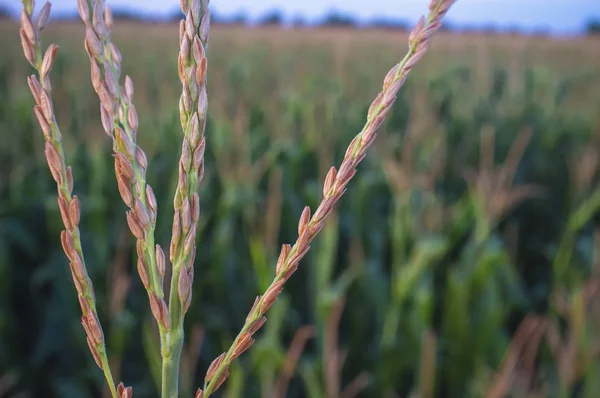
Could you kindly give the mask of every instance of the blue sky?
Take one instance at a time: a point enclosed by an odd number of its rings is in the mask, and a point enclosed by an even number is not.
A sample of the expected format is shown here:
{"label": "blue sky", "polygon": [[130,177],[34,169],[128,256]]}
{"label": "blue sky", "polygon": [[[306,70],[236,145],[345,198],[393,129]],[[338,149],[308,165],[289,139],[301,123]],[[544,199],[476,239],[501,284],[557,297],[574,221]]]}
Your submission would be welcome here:
{"label": "blue sky", "polygon": [[[600,20],[600,0],[458,0],[448,16],[448,20],[456,23],[479,24],[493,23],[505,27],[516,25],[529,29],[540,27],[546,27],[557,33],[565,33],[575,32],[582,28],[587,20],[593,17]],[[258,18],[266,12],[275,9],[281,10],[287,18],[291,18],[296,15],[302,15],[308,18],[318,18],[333,9],[351,14],[362,19],[368,19],[376,16],[380,16],[414,21],[426,11],[429,0],[248,0],[211,0],[211,7],[220,15],[231,15],[242,10],[252,18]],[[109,0],[106,2],[114,8],[126,8],[154,14],[169,13],[178,8],[179,0]],[[75,0],[52,0],[54,11],[74,11]],[[17,0],[0,0],[0,4],[10,7],[16,11],[20,5]],[[42,0],[37,0],[38,6],[41,6]]]}

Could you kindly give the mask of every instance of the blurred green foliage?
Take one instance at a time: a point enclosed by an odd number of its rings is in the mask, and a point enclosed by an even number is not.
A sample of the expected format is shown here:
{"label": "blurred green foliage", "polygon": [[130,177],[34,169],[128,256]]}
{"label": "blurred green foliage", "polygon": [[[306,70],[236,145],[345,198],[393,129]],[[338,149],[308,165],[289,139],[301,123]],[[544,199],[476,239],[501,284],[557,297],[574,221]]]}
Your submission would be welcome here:
{"label": "blurred green foliage", "polygon": [[[600,63],[598,40],[440,35],[401,91],[392,114],[337,209],[269,316],[255,346],[237,362],[219,396],[230,397],[501,397],[599,397],[600,346],[597,280],[600,263],[599,243]],[[407,38],[401,33],[369,31],[282,31],[271,29],[218,28],[211,34],[206,176],[201,188],[201,216],[193,303],[187,318],[181,380],[184,396],[191,396],[211,361],[231,343],[253,301],[271,282],[280,244],[296,240],[297,220],[305,204],[314,208],[320,200],[322,181],[330,166],[339,163],[351,138],[361,129],[369,105],[389,68],[402,56]],[[103,393],[102,377],[86,347],[75,291],[59,241],[60,224],[55,188],[44,161],[42,135],[33,117],[25,77],[31,71],[21,55],[16,23],[0,24],[0,233],[0,396],[95,397]],[[114,178],[109,139],[102,133],[97,100],[91,87],[80,25],[68,23],[50,28],[45,38],[62,46],[51,77],[57,114],[82,207],[82,240],[116,377],[133,386],[136,397],[154,397],[160,372],[158,344],[146,297],[135,271],[134,250]],[[140,117],[139,141],[151,161],[148,178],[160,202],[156,241],[168,247],[181,134],[177,107],[180,90],[176,74],[177,30],[174,25],[118,24],[115,39],[124,54],[123,68],[136,83],[135,103]]]}

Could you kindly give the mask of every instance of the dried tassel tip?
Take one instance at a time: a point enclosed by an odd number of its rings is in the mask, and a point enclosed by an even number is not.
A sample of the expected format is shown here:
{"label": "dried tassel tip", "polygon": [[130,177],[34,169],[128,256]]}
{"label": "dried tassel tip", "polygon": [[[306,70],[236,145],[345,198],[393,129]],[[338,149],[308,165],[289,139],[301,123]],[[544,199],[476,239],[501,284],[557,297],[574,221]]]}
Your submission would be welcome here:
{"label": "dried tassel tip", "polygon": [[28,39],[25,32],[23,28],[21,28],[19,32],[20,34],[21,44],[24,51],[24,54],[26,58],[31,65],[35,66],[36,63],[35,58],[35,49],[34,47]]}
{"label": "dried tassel tip", "polygon": [[154,317],[161,326],[166,329],[170,329],[170,320],[169,313],[168,309],[164,300],[156,295],[153,291],[150,295],[150,301],[151,311]]}
{"label": "dried tassel tip", "polygon": [[222,385],[228,377],[230,373],[229,368],[230,367],[226,367],[225,369],[216,383],[214,389],[214,391],[218,390]]}
{"label": "dried tassel tip", "polygon": [[201,85],[205,82],[207,69],[207,60],[206,58],[202,58],[198,64],[198,66],[195,72],[195,78],[197,85]]}
{"label": "dried tassel tip", "polygon": [[170,257],[171,261],[175,261],[174,260],[176,253],[177,246],[181,238],[182,230],[181,232],[180,214],[181,214],[179,210],[176,210],[174,216],[172,228],[172,237],[170,249]]}
{"label": "dried tassel tip", "polygon": [[98,344],[103,341],[103,335],[100,323],[97,317],[94,313],[89,313],[86,318],[88,327],[90,332],[90,337]]}
{"label": "dried tassel tip", "polygon": [[89,12],[88,1],[86,0],[78,0],[77,2],[78,6],[78,10],[81,18],[86,24],[89,20]]}
{"label": "dried tassel tip", "polygon": [[135,213],[132,211],[127,211],[126,216],[127,222],[132,233],[137,239],[142,240],[145,238],[145,233],[143,228]]}
{"label": "dried tassel tip", "polygon": [[192,0],[191,5],[191,9],[190,9],[192,16],[193,21],[194,21],[197,25],[199,21],[199,17],[202,9],[201,3],[201,0]]}
{"label": "dried tassel tip", "polygon": [[73,196],[72,200],[69,206],[69,216],[73,226],[77,226],[79,224],[80,220],[80,203],[78,198],[75,194],[75,196]]}
{"label": "dried tassel tip", "polygon": [[70,195],[73,191],[73,179],[72,170],[71,166],[67,166],[66,172],[67,184],[67,188]]}
{"label": "dried tassel tip", "polygon": [[198,222],[200,215],[200,206],[199,197],[198,193],[194,193],[192,197],[191,209],[192,217],[193,222],[196,223]]}
{"label": "dried tassel tip", "polygon": [[422,15],[421,17],[418,21],[418,22],[411,32],[408,41],[410,46],[411,46],[416,43],[415,42],[419,36],[425,24],[425,19]]}
{"label": "dried tassel tip", "polygon": [[286,281],[284,279],[280,279],[269,288],[265,293],[262,300],[260,308],[260,315],[265,314],[268,310],[274,303],[283,290],[284,285]]}
{"label": "dried tassel tip", "polygon": [[166,263],[165,256],[164,252],[158,243],[156,246],[156,254],[157,270],[160,276],[164,277],[165,273]]}
{"label": "dried tassel tip", "polygon": [[113,15],[110,7],[108,6],[106,6],[104,16],[104,22],[108,30],[109,29],[110,30],[113,24]]}
{"label": "dried tassel tip", "polygon": [[248,315],[247,314],[246,322],[250,321],[250,319],[252,319],[254,315],[254,313],[258,307],[261,301],[262,296],[257,296],[250,311]]}
{"label": "dried tassel tip", "polygon": [[83,315],[86,316],[89,312],[91,310],[89,304],[87,300],[82,294],[78,294],[78,299],[80,304],[81,310]]}
{"label": "dried tassel tip", "polygon": [[37,104],[34,108],[34,112],[37,119],[47,141],[52,139],[52,129],[50,125],[43,114],[41,107]]}
{"label": "dried tassel tip", "polygon": [[121,174],[128,180],[134,179],[134,170],[132,165],[126,157],[121,153],[117,153],[115,156],[115,165],[117,172]]}
{"label": "dried tassel tip", "polygon": [[238,340],[234,348],[232,353],[231,360],[233,360],[237,358],[247,350],[251,347],[254,341],[251,334],[245,331]]}
{"label": "dried tassel tip", "polygon": [[248,329],[248,333],[251,335],[254,335],[265,323],[267,318],[263,316],[262,316],[254,322],[252,324]]}
{"label": "dried tassel tip", "polygon": [[286,261],[291,251],[291,245],[285,243],[282,247],[278,260],[276,268],[276,275],[280,275],[286,265]]}
{"label": "dried tassel tip", "polygon": [[329,197],[329,193],[332,189],[335,183],[337,174],[337,171],[335,167],[331,167],[327,175],[324,183],[323,192],[324,197]]}
{"label": "dried tassel tip", "polygon": [[[86,41],[87,47],[93,57],[97,59],[101,57],[102,51],[102,44],[96,34],[91,28],[86,28]],[[84,1],[86,0],[81,0]]]}
{"label": "dried tassel tip", "polygon": [[150,287],[150,283],[149,276],[148,274],[146,265],[142,258],[143,257],[138,257],[137,266],[138,273],[142,282],[144,286],[147,291]]}
{"label": "dried tassel tip", "polygon": [[206,115],[208,107],[208,100],[206,88],[204,85],[201,90],[198,102],[198,113],[200,117],[200,118],[204,119]]}
{"label": "dried tassel tip", "polygon": [[65,227],[69,231],[73,229],[73,225],[70,218],[69,206],[67,202],[63,197],[59,196],[57,200],[58,202],[59,209],[63,223]]}
{"label": "dried tassel tip", "polygon": [[132,387],[125,387],[123,383],[122,382],[118,385],[117,392],[118,398],[132,398]]}
{"label": "dried tassel tip", "polygon": [[35,102],[38,106],[40,103],[40,97],[42,89],[36,76],[32,75],[27,77],[28,86],[29,86],[31,92],[34,97]]}
{"label": "dried tassel tip", "polygon": [[21,25],[26,37],[31,44],[37,43],[37,35],[38,33],[31,20],[30,17],[24,9],[21,14]]}
{"label": "dried tassel tip", "polygon": [[117,179],[117,183],[118,189],[124,203],[128,206],[132,206],[133,196],[130,184],[128,180],[121,174],[117,173],[116,177]]}
{"label": "dried tassel tip", "polygon": [[144,229],[148,228],[149,225],[150,227],[150,218],[147,211],[145,207],[140,200],[136,198],[135,201],[134,206],[134,210],[142,228]]}
{"label": "dried tassel tip", "polygon": [[146,197],[147,203],[151,212],[153,216],[153,220],[156,216],[157,210],[157,200],[153,190],[150,185],[146,185]]}
{"label": "dried tassel tip", "polygon": [[188,273],[186,269],[182,269],[179,276],[178,283],[178,293],[180,300],[184,303],[187,301],[191,291],[191,281]]}
{"label": "dried tassel tip", "polygon": [[221,355],[214,360],[213,361],[210,365],[208,369],[205,377],[207,381],[209,381],[213,379],[215,375],[215,373],[217,369],[225,358],[226,353],[222,353]]}
{"label": "dried tassel tip", "polygon": [[199,145],[194,152],[193,157],[193,165],[196,169],[197,168],[201,167],[204,161],[205,145],[205,140],[203,139],[200,143]]}
{"label": "dried tassel tip", "polygon": [[103,368],[99,354],[97,351],[97,350],[92,343],[89,337],[86,337],[86,340],[88,344],[88,346],[90,350],[97,365],[100,369],[104,369]]}
{"label": "dried tassel tip", "polygon": [[61,183],[60,175],[62,174],[63,161],[59,153],[55,147],[51,143],[47,141],[45,144],[45,153],[48,164],[57,183]]}
{"label": "dried tassel tip", "polygon": [[185,256],[187,256],[194,250],[196,241],[196,228],[197,230],[196,224],[193,224],[192,227],[189,232],[185,239],[184,244],[183,252]]}
{"label": "dried tassel tip", "polygon": [[40,92],[40,105],[42,112],[48,123],[53,123],[54,119],[54,113],[53,104],[48,91],[45,89]]}
{"label": "dried tassel tip", "polygon": [[128,108],[127,113],[127,117],[129,125],[132,131],[137,131],[139,126],[139,122],[137,113],[135,107],[132,105]]}
{"label": "dried tassel tip", "polygon": [[63,248],[63,250],[68,258],[69,258],[72,262],[75,255],[76,255],[75,246],[72,236],[66,230],[62,230],[60,235],[61,239],[61,243]]}
{"label": "dried tassel tip", "polygon": [[117,128],[115,132],[115,136],[118,147],[120,151],[126,155],[128,159],[132,159],[136,154],[136,147],[131,138],[121,128]]}
{"label": "dried tassel tip", "polygon": [[74,252],[72,261],[70,265],[72,272],[75,274],[76,278],[80,281],[84,281],[87,279],[87,275],[85,267],[78,253]]}
{"label": "dried tassel tip", "polygon": [[50,2],[46,2],[42,8],[38,16],[36,23],[36,27],[38,31],[42,31],[46,25],[47,22],[50,14],[51,8],[51,4]]}
{"label": "dried tassel tip", "polygon": [[42,78],[46,76],[51,70],[53,66],[57,56],[59,47],[55,44],[51,44],[46,51],[43,58],[42,65],[40,70],[40,74]]}
{"label": "dried tassel tip", "polygon": [[[196,35],[193,40],[192,49],[194,60],[199,66],[200,64],[205,57],[205,53],[204,48],[201,43],[199,38]],[[197,83],[200,84],[200,82]]]}
{"label": "dried tassel tip", "polygon": [[187,137],[184,137],[182,147],[181,163],[183,166],[185,170],[189,170],[192,162],[192,152],[190,147],[189,142]]}
{"label": "dried tassel tip", "polygon": [[203,42],[205,46],[208,44],[208,40],[210,29],[210,23],[211,17],[210,10],[206,8],[204,15],[203,15],[201,20],[199,30],[200,28],[200,38],[202,42]]}
{"label": "dried tassel tip", "polygon": [[310,207],[306,206],[303,211],[299,221],[298,228],[298,235],[302,235],[309,223],[311,214]]}

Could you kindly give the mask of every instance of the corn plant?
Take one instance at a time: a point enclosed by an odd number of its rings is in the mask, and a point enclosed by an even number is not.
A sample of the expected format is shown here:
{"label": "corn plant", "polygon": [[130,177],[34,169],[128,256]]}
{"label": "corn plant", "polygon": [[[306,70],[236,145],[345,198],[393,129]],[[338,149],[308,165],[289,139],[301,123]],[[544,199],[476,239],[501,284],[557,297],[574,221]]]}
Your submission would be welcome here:
{"label": "corn plant", "polygon": [[[177,166],[178,179],[173,202],[174,214],[170,247],[167,253],[156,243],[155,232],[158,214],[158,200],[148,180],[148,157],[138,144],[139,121],[134,101],[134,87],[131,77],[121,77],[122,54],[111,39],[112,13],[102,0],[78,0],[79,15],[85,26],[85,49],[89,57],[91,81],[99,100],[102,129],[111,139],[118,190],[125,205],[127,224],[136,241],[137,269],[148,298],[150,309],[158,328],[162,363],[160,387],[162,397],[179,397],[179,370],[184,339],[184,318],[191,305],[197,235],[200,217],[199,185],[204,175],[206,142],[204,135],[208,109],[207,84],[210,13],[207,0],[181,1],[184,17],[179,26],[180,47],[177,63],[182,89],[179,105],[179,117],[183,134],[180,160]],[[387,73],[381,92],[369,107],[366,124],[350,143],[339,168],[331,167],[326,174],[320,202],[313,214],[308,206],[303,210],[298,223],[298,238],[293,245],[285,244],[281,247],[273,280],[268,284],[260,280],[265,293],[257,296],[244,324],[228,350],[216,358],[208,368],[203,386],[196,391],[196,398],[211,396],[227,379],[236,359],[253,345],[255,333],[265,325],[267,311],[273,306],[318,233],[325,227],[325,222],[344,193],[358,166],[376,137],[377,130],[384,121],[409,73],[424,55],[432,36],[442,26],[442,19],[454,0],[431,0],[428,18],[421,18],[409,37],[409,50],[405,57]],[[36,19],[33,18],[34,0],[23,0],[20,35],[25,57],[38,73],[26,78],[35,102],[34,112],[45,137],[44,154],[58,190],[58,204],[64,228],[61,234],[61,243],[68,258],[82,313],[82,323],[89,349],[103,373],[112,397],[132,397],[132,388],[114,381],[103,330],[98,314],[96,296],[86,265],[80,231],[81,202],[74,192],[74,170],[67,164],[61,132],[54,109],[50,75],[57,57],[58,45],[52,44],[43,50],[40,37],[50,15],[50,3],[45,4]],[[327,388],[329,395],[337,395],[339,387],[335,374],[339,369],[334,363]],[[315,278],[319,295],[324,295],[329,275]],[[127,280],[116,295],[115,312],[121,307]],[[252,185],[253,172],[246,167],[240,170],[251,174],[242,178],[244,185]],[[336,362],[340,354],[331,352],[324,357]],[[335,349],[336,344],[324,344],[325,349]],[[241,181],[228,178],[227,184]],[[116,274],[116,281],[125,281]]]}

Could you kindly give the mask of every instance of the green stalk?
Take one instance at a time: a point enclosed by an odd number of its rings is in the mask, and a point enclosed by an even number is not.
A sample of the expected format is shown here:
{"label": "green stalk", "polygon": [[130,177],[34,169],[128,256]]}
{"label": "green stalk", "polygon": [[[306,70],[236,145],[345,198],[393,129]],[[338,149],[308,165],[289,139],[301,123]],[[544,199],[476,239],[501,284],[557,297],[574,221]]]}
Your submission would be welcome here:
{"label": "green stalk", "polygon": [[178,392],[180,359],[184,336],[184,318],[191,302],[197,227],[199,218],[199,204],[198,185],[203,176],[205,143],[204,133],[206,120],[207,104],[206,86],[207,62],[206,54],[210,24],[210,13],[208,9],[208,0],[190,0],[182,2],[182,11],[186,18],[180,22],[180,51],[178,59],[178,71],[182,86],[182,93],[179,106],[181,123],[184,134],[179,169],[179,180],[174,199],[174,209],[173,232],[170,251],[170,258],[173,265],[169,301],[170,330],[166,331],[166,340],[162,348],[162,398],[177,398]]}
{"label": "green stalk", "polygon": [[63,249],[70,261],[70,266],[83,316],[82,322],[90,350],[97,364],[102,370],[113,398],[117,398],[117,392],[108,361],[103,332],[97,313],[93,285],[87,271],[81,242],[80,231],[78,227],[80,219],[80,205],[78,197],[72,194],[73,188],[73,178],[71,168],[67,166],[62,141],[62,136],[54,112],[49,75],[57,55],[58,47],[52,43],[43,55],[39,36],[48,19],[50,12],[50,3],[45,3],[34,25],[32,18],[33,8],[33,0],[22,0],[23,8],[20,35],[25,56],[38,73],[39,82],[35,75],[28,78],[29,86],[35,101],[34,112],[43,131],[46,143],[45,154],[50,171],[57,185],[59,209],[65,229],[61,234]]}
{"label": "green stalk", "polygon": [[146,183],[147,158],[142,148],[137,145],[138,116],[133,103],[134,86],[130,78],[126,77],[123,87],[119,84],[122,56],[111,40],[112,13],[102,0],[78,0],[78,9],[80,16],[86,27],[85,48],[90,60],[92,83],[101,104],[101,117],[104,130],[112,138],[115,157],[115,170],[119,191],[124,202],[130,209],[127,213],[127,220],[130,230],[137,240],[136,245],[138,260],[137,268],[149,298],[151,311],[158,324],[162,347],[166,344],[166,332],[170,328],[167,305],[164,300],[163,283],[165,268],[165,256],[160,247],[155,245],[154,235],[157,213],[157,204],[153,189]]}
{"label": "green stalk", "polygon": [[[166,343],[163,347],[162,354],[162,381],[161,398],[178,398],[179,372],[180,356],[183,345],[184,336],[183,327],[174,327],[166,335]],[[173,299],[173,294],[172,292],[170,299]],[[174,296],[177,296],[176,291]]]}
{"label": "green stalk", "polygon": [[283,245],[277,265],[275,278],[263,295],[256,298],[255,302],[247,317],[242,329],[228,350],[212,362],[205,378],[204,389],[198,391],[197,397],[207,398],[218,389],[227,378],[232,361],[238,357],[253,344],[253,336],[262,326],[266,320],[264,315],[277,299],[287,281],[297,269],[300,261],[309,250],[310,244],[323,227],[326,219],[331,213],[335,205],[344,193],[347,185],[354,175],[357,167],[376,137],[376,133],[390,111],[398,93],[410,71],[424,55],[431,37],[441,26],[441,20],[455,0],[433,0],[430,4],[430,15],[426,20],[422,18],[409,36],[409,50],[403,60],[392,68],[384,80],[383,89],[371,105],[363,130],[357,134],[348,147],[338,172],[333,166],[326,177],[323,189],[323,199],[312,217],[309,206],[305,208],[298,223],[298,239],[293,246]]}

